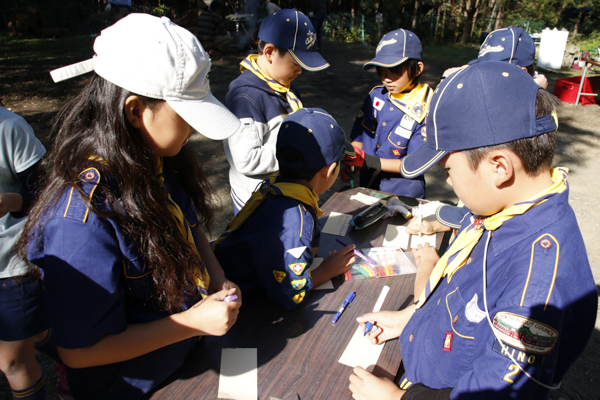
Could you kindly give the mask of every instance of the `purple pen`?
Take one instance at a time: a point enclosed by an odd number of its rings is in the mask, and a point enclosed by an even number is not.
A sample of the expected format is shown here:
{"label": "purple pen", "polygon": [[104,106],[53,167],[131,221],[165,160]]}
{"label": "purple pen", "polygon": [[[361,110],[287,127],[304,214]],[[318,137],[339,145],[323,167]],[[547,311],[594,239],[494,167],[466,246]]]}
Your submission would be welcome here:
{"label": "purple pen", "polygon": [[[375,267],[377,267],[377,263],[376,263],[361,252],[355,248],[356,249],[353,249],[354,254],[356,255],[368,263]],[[345,247],[346,247],[349,245],[339,239],[336,239],[336,241]]]}
{"label": "purple pen", "polygon": [[232,294],[234,295],[227,296],[224,298],[224,302],[225,301],[229,302],[234,301],[238,299],[238,296],[236,294]]}

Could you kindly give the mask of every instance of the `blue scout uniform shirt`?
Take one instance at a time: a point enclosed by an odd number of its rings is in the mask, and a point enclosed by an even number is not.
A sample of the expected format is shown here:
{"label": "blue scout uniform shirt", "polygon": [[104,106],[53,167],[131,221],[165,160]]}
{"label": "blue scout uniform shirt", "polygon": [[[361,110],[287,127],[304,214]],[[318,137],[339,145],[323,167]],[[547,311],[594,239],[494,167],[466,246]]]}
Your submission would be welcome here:
{"label": "blue scout uniform shirt", "polygon": [[[528,373],[546,385],[557,386],[570,366],[584,350],[594,328],[597,305],[597,295],[585,248],[574,213],[568,203],[568,189],[548,200],[509,220],[493,232],[487,252],[487,301],[490,320],[500,331],[499,336],[507,346],[507,350]],[[492,332],[485,313],[482,282],[484,250],[488,232],[484,232],[464,267],[455,272],[450,281],[443,279],[421,308],[416,310],[400,337],[405,373],[400,380],[400,387],[406,389],[418,381],[433,389],[452,388],[451,399],[538,399],[547,398],[549,390],[532,381],[519,370],[505,353]],[[462,224],[462,230],[470,224],[469,218]]]}
{"label": "blue scout uniform shirt", "polygon": [[[363,151],[368,154],[387,159],[402,159],[424,143],[427,108],[422,107],[415,112],[423,117],[419,122],[407,115],[390,101],[388,90],[382,86],[376,86],[370,92],[359,111],[350,136],[351,140],[363,143]],[[421,198],[425,197],[425,180],[423,176],[413,179],[405,179],[399,173],[391,173],[367,168],[363,166],[360,170],[360,186],[409,197]],[[427,99],[431,96],[432,90],[428,89]]]}
{"label": "blue scout uniform shirt", "polygon": [[[114,218],[102,218],[89,211],[76,190],[68,187],[54,207],[47,211],[42,231],[38,233],[39,244],[29,244],[28,258],[43,270],[46,294],[49,305],[55,344],[64,348],[73,349],[91,346],[107,335],[114,335],[123,332],[129,324],[149,322],[169,316],[168,312],[159,310],[152,300],[155,289],[152,276],[132,240],[126,238]],[[198,339],[191,338],[124,362],[94,367],[77,369],[67,368],[68,383],[74,398],[97,399],[138,399],[155,387],[181,366],[186,356]],[[101,210],[108,211],[120,208],[108,206],[96,188],[102,177],[96,168],[88,168],[80,174],[83,190],[92,197],[92,202]],[[165,185],[171,196],[181,207],[185,217],[192,226],[199,222],[191,200],[179,186],[171,185],[167,178]],[[201,298],[188,298],[186,308],[194,304]]]}
{"label": "blue scout uniform shirt", "polygon": [[236,230],[224,241],[216,246],[215,254],[228,278],[239,286],[244,296],[251,296],[264,289],[272,300],[289,310],[298,309],[307,294],[313,287],[309,269],[313,261],[312,247],[318,247],[320,238],[316,215],[310,206],[289,197],[268,193],[266,198],[248,218],[240,228]]}

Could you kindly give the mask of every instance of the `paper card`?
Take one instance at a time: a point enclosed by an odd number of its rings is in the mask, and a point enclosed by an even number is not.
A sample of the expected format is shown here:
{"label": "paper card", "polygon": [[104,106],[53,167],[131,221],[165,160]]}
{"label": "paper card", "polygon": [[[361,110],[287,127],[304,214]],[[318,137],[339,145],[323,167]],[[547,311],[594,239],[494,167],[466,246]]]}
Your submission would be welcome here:
{"label": "paper card", "polygon": [[349,226],[350,221],[353,217],[352,215],[339,213],[335,212],[331,212],[323,228],[322,233],[341,236],[345,236]]}
{"label": "paper card", "polygon": [[377,203],[377,202],[381,200],[375,197],[369,196],[362,193],[358,193],[350,197],[351,200],[355,200],[365,204],[370,205]]}
{"label": "paper card", "polygon": [[222,348],[220,375],[218,393],[218,398],[224,399],[243,400],[255,400],[258,398],[257,389],[257,348]]}
{"label": "paper card", "polygon": [[384,344],[374,345],[364,335],[363,328],[359,325],[344,352],[338,362],[352,367],[359,366],[369,371],[372,371],[384,347]]}
{"label": "paper card", "polygon": [[[330,280],[326,282],[317,287],[313,288],[313,290],[318,290],[335,289],[331,280]],[[310,267],[310,271],[312,272],[320,266],[324,259],[320,257],[315,257],[314,259],[313,257],[313,262]]]}
{"label": "paper card", "polygon": [[[443,204],[444,203],[442,203],[438,201],[433,201],[427,203],[423,202],[421,207],[423,215],[422,216],[423,218],[431,215],[435,215],[438,207]],[[414,215],[418,215],[418,213]],[[418,207],[415,208],[418,209]]]}
{"label": "paper card", "polygon": [[403,249],[408,249],[410,237],[411,235],[406,232],[406,226],[388,225],[385,234],[382,246],[385,247],[399,247]]}
{"label": "paper card", "polygon": [[411,248],[417,248],[418,244],[425,245],[425,243],[430,243],[428,244],[432,247],[436,247],[436,236],[435,234],[433,235],[422,235],[421,237],[418,235],[410,235],[410,244]]}

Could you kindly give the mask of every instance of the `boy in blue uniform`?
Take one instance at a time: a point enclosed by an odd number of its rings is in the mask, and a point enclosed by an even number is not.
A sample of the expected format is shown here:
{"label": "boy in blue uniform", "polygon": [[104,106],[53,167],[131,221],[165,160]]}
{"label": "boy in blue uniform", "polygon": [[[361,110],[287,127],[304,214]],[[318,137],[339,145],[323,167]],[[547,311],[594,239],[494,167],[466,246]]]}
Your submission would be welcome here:
{"label": "boy in blue uniform", "polygon": [[374,87],[365,99],[356,119],[350,136],[357,156],[344,158],[346,164],[360,167],[360,185],[366,187],[405,196],[420,198],[425,197],[425,180],[422,176],[411,179],[403,178],[399,172],[402,159],[419,147],[423,142],[425,124],[428,105],[432,92],[428,85],[419,83],[419,78],[425,67],[422,61],[422,46],[420,40],[413,32],[401,29],[386,33],[379,43],[375,58],[364,65],[364,70],[375,66],[383,85]]}
{"label": "boy in blue uniform", "polygon": [[570,366],[583,351],[594,329],[597,305],[596,288],[574,213],[568,203],[567,169],[552,168],[557,126],[554,108],[559,102],[516,66],[501,62],[474,60],[465,68],[446,79],[435,91],[428,120],[428,139],[425,145],[404,161],[402,173],[409,177],[423,173],[438,161],[446,169],[448,182],[472,213],[441,260],[431,250],[417,250],[416,257],[420,259],[415,286],[416,303],[401,311],[364,315],[358,322],[375,321],[377,327],[368,335],[376,343],[400,336],[405,373],[400,380],[400,387],[356,367],[349,386],[357,399],[368,399],[375,388],[386,394],[377,398],[433,399],[545,399],[551,389],[556,389]]}
{"label": "boy in blue uniform", "polygon": [[346,271],[355,259],[353,252],[354,245],[348,246],[326,258],[318,269],[313,272],[309,270],[319,244],[320,233],[317,224],[317,218],[323,213],[318,206],[318,195],[330,188],[339,173],[340,163],[346,144],[344,133],[335,120],[322,109],[301,109],[289,115],[283,122],[277,141],[277,157],[280,167],[280,174],[267,178],[236,217],[232,220],[228,229],[215,243],[213,249],[228,278],[237,283],[245,296],[250,296],[265,289],[273,301],[290,310],[299,307],[307,294],[311,289]]}
{"label": "boy in blue uniform", "polygon": [[224,143],[224,150],[230,166],[229,175],[234,214],[239,212],[261,181],[278,170],[275,147],[278,132],[283,119],[290,113],[303,107],[300,95],[292,83],[303,70],[320,71],[330,66],[316,50],[316,33],[309,19],[302,13],[294,9],[281,9],[263,19],[259,32],[258,54],[251,54],[240,63],[241,75],[231,82],[225,101],[227,108],[241,120],[242,124],[239,130]]}

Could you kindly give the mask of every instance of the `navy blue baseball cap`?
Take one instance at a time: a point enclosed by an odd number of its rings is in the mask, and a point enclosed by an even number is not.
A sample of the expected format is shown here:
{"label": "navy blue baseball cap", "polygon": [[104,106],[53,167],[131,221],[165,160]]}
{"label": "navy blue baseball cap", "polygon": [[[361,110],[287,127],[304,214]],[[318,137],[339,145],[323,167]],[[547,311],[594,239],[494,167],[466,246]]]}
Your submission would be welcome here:
{"label": "navy blue baseball cap", "polygon": [[477,59],[470,62],[468,66],[451,75],[436,88],[429,107],[426,126],[426,141],[421,146],[404,158],[401,167],[401,173],[404,177],[413,178],[421,175],[450,152],[501,144],[524,138],[534,137],[557,129],[558,124],[555,112],[536,118],[536,101],[538,90],[543,90],[535,82],[528,73],[517,66],[505,62],[491,61],[483,62]]}
{"label": "navy blue baseball cap", "polygon": [[351,152],[355,151],[350,143],[346,141],[344,132],[332,116],[322,109],[316,108],[302,108],[289,115],[283,121],[278,134],[276,145],[277,150],[288,147],[298,150],[304,157],[304,161],[287,161],[278,159],[280,166],[297,169],[302,168],[321,168],[341,160],[345,152]]}
{"label": "navy blue baseball cap", "polygon": [[535,42],[527,32],[521,28],[510,26],[507,28],[499,29],[490,33],[486,38],[480,49],[478,58],[485,61],[501,61],[510,63],[522,67],[528,67],[534,63],[535,51]]}
{"label": "navy blue baseball cap", "polygon": [[263,19],[258,35],[259,39],[276,46],[287,50],[290,54],[298,63],[303,68],[309,71],[320,71],[330,66],[326,61],[316,50],[316,45],[317,33],[309,19],[301,12],[295,9],[281,9]]}
{"label": "navy blue baseball cap", "polygon": [[420,60],[422,60],[422,45],[420,40],[414,32],[402,29],[397,29],[384,35],[377,46],[375,59],[374,58],[363,66],[363,69],[368,69],[374,66],[392,68],[401,64],[410,58]]}

